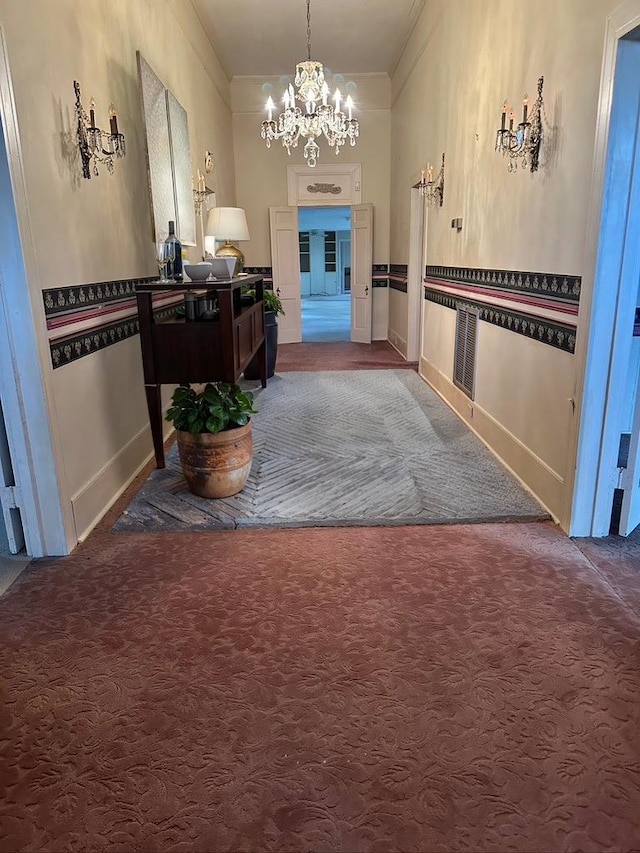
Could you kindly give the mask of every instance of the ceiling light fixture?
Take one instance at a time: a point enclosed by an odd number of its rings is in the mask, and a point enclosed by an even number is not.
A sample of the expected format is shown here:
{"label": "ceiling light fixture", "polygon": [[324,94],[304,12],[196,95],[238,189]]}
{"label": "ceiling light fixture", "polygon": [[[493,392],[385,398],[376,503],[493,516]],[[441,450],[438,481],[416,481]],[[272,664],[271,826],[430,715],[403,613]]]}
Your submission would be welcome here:
{"label": "ceiling light fixture", "polygon": [[[303,153],[310,167],[315,167],[320,148],[315,140],[323,135],[337,155],[347,139],[353,147],[359,134],[359,121],[353,117],[354,103],[349,94],[344,102],[346,113],[341,110],[342,96],[338,88],[329,99],[329,87],[325,80],[323,63],[311,60],[310,0],[306,0],[307,16],[307,60],[296,64],[295,84],[297,93],[290,83],[283,94],[284,110],[274,121],[273,114],[276,107],[270,96],[267,102],[268,119],[262,122],[261,135],[269,149],[273,140],[281,139],[289,155],[301,136],[306,140]],[[296,100],[304,104],[304,109],[296,105]],[[335,105],[329,104],[330,99]]]}

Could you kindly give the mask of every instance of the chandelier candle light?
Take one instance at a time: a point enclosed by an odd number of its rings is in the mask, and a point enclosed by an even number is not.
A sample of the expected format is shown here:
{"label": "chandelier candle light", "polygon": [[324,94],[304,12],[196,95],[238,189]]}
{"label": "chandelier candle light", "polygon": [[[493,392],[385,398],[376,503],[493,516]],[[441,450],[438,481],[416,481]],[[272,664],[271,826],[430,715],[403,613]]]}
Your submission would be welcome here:
{"label": "chandelier candle light", "polygon": [[[544,106],[542,92],[544,79],[541,75],[537,83],[538,95],[529,113],[529,97],[524,95],[522,121],[514,128],[515,116],[513,111],[505,100],[503,104],[501,116],[501,127],[496,134],[495,150],[509,157],[509,171],[517,171],[519,161],[523,168],[529,168],[532,173],[538,170],[540,152],[543,136],[543,126]],[[507,128],[507,113],[509,117],[509,123]]]}
{"label": "chandelier candle light", "polygon": [[[290,83],[283,94],[284,110],[275,121],[273,114],[276,107],[270,96],[267,101],[268,119],[262,122],[261,135],[269,149],[273,140],[281,140],[289,155],[301,136],[306,140],[303,151],[304,157],[310,167],[315,167],[320,148],[315,140],[323,135],[330,146],[334,148],[336,155],[348,139],[353,147],[359,134],[359,124],[357,119],[353,118],[354,102],[349,94],[344,102],[346,113],[341,110],[343,97],[338,88],[330,98],[330,91],[325,79],[323,63],[311,60],[310,0],[307,0],[307,60],[296,64],[295,84],[297,93]],[[296,104],[296,100],[304,104],[304,110]]]}

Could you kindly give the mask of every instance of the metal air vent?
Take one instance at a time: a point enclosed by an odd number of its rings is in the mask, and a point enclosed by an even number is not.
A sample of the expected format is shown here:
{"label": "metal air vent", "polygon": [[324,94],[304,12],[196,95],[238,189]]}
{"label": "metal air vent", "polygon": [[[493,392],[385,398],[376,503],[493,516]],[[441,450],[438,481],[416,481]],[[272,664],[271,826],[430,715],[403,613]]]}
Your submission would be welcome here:
{"label": "metal air vent", "polygon": [[462,306],[458,306],[456,310],[456,328],[454,362],[454,372],[453,376],[455,385],[462,389],[470,398],[474,400],[475,371],[478,317],[478,309]]}

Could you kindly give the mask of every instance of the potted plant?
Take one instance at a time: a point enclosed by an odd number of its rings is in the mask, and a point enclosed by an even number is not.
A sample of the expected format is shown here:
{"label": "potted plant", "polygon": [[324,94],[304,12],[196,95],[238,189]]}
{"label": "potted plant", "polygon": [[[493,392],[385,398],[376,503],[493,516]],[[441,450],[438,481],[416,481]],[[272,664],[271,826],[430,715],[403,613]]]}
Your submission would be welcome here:
{"label": "potted plant", "polygon": [[177,441],[181,466],[190,491],[199,496],[209,498],[218,498],[231,496],[242,490],[249,476],[253,454],[252,429],[250,414],[254,413],[252,393],[243,391],[238,385],[221,382],[207,383],[199,393],[187,384],[176,388],[172,397],[172,404],[166,415],[166,419],[174,424],[177,432]]}
{"label": "potted plant", "polygon": [[[276,318],[278,314],[285,314],[281,301],[273,290],[265,288],[263,292],[263,297],[265,313],[265,328],[267,371],[267,378],[271,378],[275,373],[275,368],[277,356],[278,330]],[[257,359],[255,356],[246,366],[244,373],[245,379],[259,379]],[[255,291],[249,290],[245,295],[255,298]]]}

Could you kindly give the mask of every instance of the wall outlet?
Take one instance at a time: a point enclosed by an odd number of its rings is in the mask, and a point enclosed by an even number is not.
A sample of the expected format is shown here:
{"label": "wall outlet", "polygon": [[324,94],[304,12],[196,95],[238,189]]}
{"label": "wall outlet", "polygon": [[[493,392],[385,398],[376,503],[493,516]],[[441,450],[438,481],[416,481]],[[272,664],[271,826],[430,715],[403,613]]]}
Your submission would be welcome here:
{"label": "wall outlet", "polygon": [[468,408],[469,418],[473,418],[474,413],[474,409],[473,405],[469,404],[468,403]]}
{"label": "wall outlet", "polygon": [[462,218],[455,218],[451,220],[451,227],[459,232],[460,231],[462,230],[462,225],[463,221]]}

